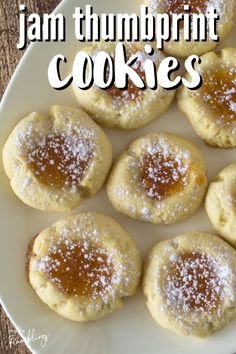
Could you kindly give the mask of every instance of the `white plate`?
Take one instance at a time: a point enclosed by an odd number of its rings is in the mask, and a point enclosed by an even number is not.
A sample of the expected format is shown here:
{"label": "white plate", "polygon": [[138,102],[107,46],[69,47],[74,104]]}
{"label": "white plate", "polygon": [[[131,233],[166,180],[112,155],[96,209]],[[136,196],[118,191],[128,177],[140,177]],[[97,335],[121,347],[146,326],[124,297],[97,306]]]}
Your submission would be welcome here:
{"label": "white plate", "polygon": [[[227,327],[206,339],[197,339],[182,337],[159,327],[151,317],[146,307],[141,288],[136,296],[126,299],[123,309],[102,320],[86,324],[75,323],[61,318],[43,304],[26,281],[24,268],[26,248],[31,237],[63,216],[62,214],[49,214],[37,211],[26,206],[15,197],[9,185],[9,181],[4,173],[1,160],[0,208],[1,214],[0,254],[0,269],[1,301],[7,313],[18,330],[23,336],[28,346],[34,353],[101,354],[141,354],[145,353],[176,354],[197,354],[201,353],[216,354],[233,354],[236,350],[236,321],[232,321]],[[37,110],[46,113],[52,104],[77,105],[70,87],[65,91],[56,91],[51,88],[47,79],[47,69],[50,59],[60,52],[73,59],[80,45],[74,38],[72,16],[75,6],[84,6],[88,1],[65,0],[56,11],[64,14],[67,19],[67,41],[63,43],[38,43],[30,46],[13,77],[1,104],[0,121],[0,141],[2,146],[15,124],[28,113]],[[79,211],[93,210],[107,213],[113,217],[132,235],[144,258],[152,246],[159,241],[189,231],[198,230],[213,231],[203,207],[190,218],[173,226],[156,226],[134,221],[116,213],[109,202],[104,190],[90,200],[84,202]],[[189,123],[173,104],[166,114],[144,128],[131,132],[106,131],[112,142],[115,156],[130,142],[142,134],[154,131],[168,131],[185,137],[197,144],[204,153],[207,163],[209,181],[221,168],[235,160],[235,151],[214,149],[207,146],[197,136]],[[96,12],[131,12],[139,10],[139,0],[122,1],[94,0],[90,2]],[[235,45],[236,27],[223,46]],[[43,349],[39,336],[45,334],[50,335],[48,344]],[[27,340],[27,334],[31,334],[31,340]]]}

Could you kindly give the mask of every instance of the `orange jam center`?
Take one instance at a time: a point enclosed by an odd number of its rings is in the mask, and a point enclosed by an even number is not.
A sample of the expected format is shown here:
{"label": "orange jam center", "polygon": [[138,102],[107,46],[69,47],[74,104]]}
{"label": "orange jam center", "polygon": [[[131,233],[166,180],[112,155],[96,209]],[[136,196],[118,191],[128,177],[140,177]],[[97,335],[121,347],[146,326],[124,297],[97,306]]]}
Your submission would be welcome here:
{"label": "orange jam center", "polygon": [[197,164],[196,166],[193,162],[192,164],[191,162],[189,170],[189,175],[192,175],[190,176],[195,177],[195,185],[200,186],[204,185],[207,182],[205,174],[198,169]]}
{"label": "orange jam center", "polygon": [[[118,88],[114,85],[107,91],[111,98],[114,99],[130,101],[141,101],[142,98],[145,91],[139,88],[128,78],[128,84],[126,89],[120,89]],[[145,84],[145,73],[142,60],[139,57],[131,67],[134,69],[144,82]],[[126,47],[126,54],[127,58],[131,57],[133,53],[128,49],[128,51]],[[107,77],[109,74],[109,69],[107,72]]]}
{"label": "orange jam center", "polygon": [[162,153],[158,152],[153,154],[147,154],[142,158],[141,163],[140,170],[141,184],[144,189],[149,197],[161,200],[171,195],[182,191],[186,182],[187,176],[188,166],[183,164],[183,163],[180,159],[171,157],[172,156],[165,157]]}
{"label": "orange jam center", "polygon": [[52,248],[46,257],[40,261],[40,267],[46,274],[49,280],[53,282],[63,293],[76,296],[97,296],[105,291],[110,285],[113,272],[113,266],[104,250],[100,249],[94,244],[89,243],[85,241],[81,242],[75,242],[71,240],[67,240],[65,241],[60,241],[57,246]]}
{"label": "orange jam center", "polygon": [[[108,92],[112,99],[119,98],[121,98],[133,101],[137,100],[141,100],[141,99],[143,95],[144,91],[139,88],[129,79],[128,80],[128,85],[127,89],[123,90],[118,88],[114,85],[108,90]],[[142,65],[140,61],[138,61],[135,70],[142,79],[145,80],[145,76],[144,71],[140,70]]]}
{"label": "orange jam center", "polygon": [[219,123],[236,123],[236,68],[231,68],[224,66],[215,68],[203,73],[203,85],[200,92],[202,93],[204,101],[206,102],[208,106],[219,118]]}
{"label": "orange jam center", "polygon": [[92,151],[91,150],[91,146],[89,142],[75,136],[54,135],[46,137],[43,141],[38,142],[28,153],[28,165],[33,174],[42,183],[57,188],[76,188],[81,180],[84,174],[90,160]]}
{"label": "orange jam center", "polygon": [[[168,4],[166,7],[166,13],[171,14],[176,13],[174,14],[189,13],[205,13],[207,9],[208,4],[208,0],[168,0]],[[185,11],[184,9],[184,5],[188,5],[191,7],[191,11]]]}
{"label": "orange jam center", "polygon": [[222,294],[222,282],[216,271],[217,265],[215,261],[212,257],[200,252],[188,252],[178,256],[175,260],[170,263],[168,270],[168,274],[165,280],[167,282],[164,286],[167,297],[172,307],[186,312],[197,310],[198,311],[204,310],[210,312],[214,312],[220,302]]}

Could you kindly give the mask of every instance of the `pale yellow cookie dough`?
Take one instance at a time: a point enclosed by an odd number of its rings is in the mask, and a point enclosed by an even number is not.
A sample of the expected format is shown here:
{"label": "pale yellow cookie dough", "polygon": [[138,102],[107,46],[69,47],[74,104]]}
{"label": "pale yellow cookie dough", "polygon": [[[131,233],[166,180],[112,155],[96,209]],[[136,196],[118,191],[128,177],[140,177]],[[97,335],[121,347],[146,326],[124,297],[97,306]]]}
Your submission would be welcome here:
{"label": "pale yellow cookie dough", "polygon": [[141,273],[141,258],[133,240],[116,221],[105,215],[97,213],[79,213],[61,220],[40,233],[33,242],[32,248],[29,253],[28,267],[30,283],[41,300],[46,303],[49,307],[60,315],[69,319],[82,322],[99,319],[122,307],[122,297],[134,295],[137,288]]}
{"label": "pale yellow cookie dough", "polygon": [[134,219],[141,220],[157,224],[170,224],[183,219],[191,215],[200,205],[205,193],[207,181],[205,173],[206,171],[205,163],[201,153],[195,145],[184,139],[168,133],[153,133],[148,135],[143,136],[131,143],[129,147],[122,153],[115,163],[108,180],[107,187],[107,193],[109,199],[116,210]]}
{"label": "pale yellow cookie dough", "polygon": [[201,57],[201,64],[197,65],[196,68],[202,76],[203,80],[203,86],[194,91],[183,87],[179,90],[178,97],[178,107],[185,114],[192,124],[197,134],[202,138],[210,145],[224,148],[228,148],[236,146],[236,48],[224,48],[219,53],[209,52]]}
{"label": "pale yellow cookie dough", "polygon": [[206,196],[205,207],[208,215],[213,226],[222,237],[229,242],[234,246],[236,246],[236,163],[233,163],[224,168],[222,171],[220,171],[210,184]]}
{"label": "pale yellow cookie dough", "polygon": [[92,196],[101,188],[108,174],[112,160],[112,150],[110,142],[100,127],[96,125],[86,113],[80,109],[63,106],[53,106],[47,116],[36,112],[32,113],[18,123],[5,144],[3,151],[3,160],[6,173],[10,180],[11,186],[16,195],[25,203],[30,206],[45,211],[63,211],[71,209],[79,205],[83,198]]}
{"label": "pale yellow cookie dough", "polygon": [[[98,123],[110,128],[115,128],[124,130],[128,130],[138,128],[144,126],[151,121],[155,119],[167,110],[173,99],[175,94],[175,90],[166,90],[159,86],[154,90],[148,88],[145,90],[138,89],[132,83],[127,90],[120,90],[114,87],[105,91],[93,85],[89,90],[82,90],[77,88],[74,83],[73,87],[76,97],[80,106],[91,115],[92,118]],[[133,67],[137,70],[139,70],[139,74],[144,74],[144,69],[143,64],[146,59],[152,59],[158,70],[159,62],[165,57],[161,52],[157,52],[152,56],[148,56],[143,49],[143,44],[139,43],[125,43],[128,59],[131,53],[139,53],[139,58]],[[82,49],[94,58],[98,51],[104,51],[112,55],[115,50],[116,43],[106,43],[102,42],[93,44]]]}
{"label": "pale yellow cookie dough", "polygon": [[144,272],[143,287],[144,293],[147,299],[147,306],[151,314],[157,323],[163,327],[183,335],[206,336],[226,325],[236,314],[236,251],[225,242],[218,237],[212,234],[200,232],[192,232],[177,237],[171,240],[162,241],[153,248],[146,262]]}
{"label": "pale yellow cookie dough", "polygon": [[[145,0],[152,14],[168,12],[170,14],[175,13],[179,14],[184,12],[183,9],[183,5],[186,4],[190,5],[193,13],[206,13],[212,7],[216,9],[220,17],[220,18],[217,22],[217,33],[219,37],[219,42],[211,40],[208,35],[208,41],[198,41],[191,40],[187,42],[184,38],[184,33],[183,28],[180,32],[179,41],[172,40],[164,42],[164,50],[166,54],[181,57],[187,57],[193,54],[197,55],[201,55],[215,48],[219,43],[223,41],[233,27],[234,21],[234,10],[235,0],[204,0],[206,1],[198,0],[188,0],[187,2],[182,0]],[[188,10],[184,13],[190,13]]]}

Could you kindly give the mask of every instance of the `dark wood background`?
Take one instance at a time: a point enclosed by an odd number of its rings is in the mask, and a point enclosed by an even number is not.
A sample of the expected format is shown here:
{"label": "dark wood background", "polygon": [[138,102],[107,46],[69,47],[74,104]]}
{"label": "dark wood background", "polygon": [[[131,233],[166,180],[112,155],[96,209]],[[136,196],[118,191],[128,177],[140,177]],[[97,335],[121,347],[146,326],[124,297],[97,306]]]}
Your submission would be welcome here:
{"label": "dark wood background", "polygon": [[[1,99],[8,83],[21,57],[25,53],[16,49],[16,44],[18,40],[19,26],[19,7],[20,3],[26,4],[29,13],[50,13],[58,4],[60,0],[6,0],[0,0],[0,97]],[[13,326],[0,305],[0,354],[29,354],[30,352],[23,343],[14,345],[10,349],[9,342],[9,336],[13,334],[17,341],[21,341],[21,340]]]}

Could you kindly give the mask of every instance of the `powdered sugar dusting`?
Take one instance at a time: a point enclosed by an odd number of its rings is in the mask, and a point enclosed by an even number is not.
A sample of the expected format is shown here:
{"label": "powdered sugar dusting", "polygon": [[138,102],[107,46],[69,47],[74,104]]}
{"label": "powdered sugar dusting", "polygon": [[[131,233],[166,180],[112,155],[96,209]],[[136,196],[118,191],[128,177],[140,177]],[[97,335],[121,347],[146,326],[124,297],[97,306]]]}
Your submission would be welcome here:
{"label": "powdered sugar dusting", "polygon": [[107,292],[111,286],[113,270],[112,258],[104,248],[92,244],[86,240],[78,242],[68,239],[60,239],[57,244],[52,246],[49,250],[48,255],[41,259],[37,264],[38,270],[45,272],[50,281],[54,283],[63,293],[77,297],[78,296],[90,296],[94,298],[101,295],[103,292]]}
{"label": "powdered sugar dusting", "polygon": [[216,115],[217,119],[216,118],[215,124],[220,127],[225,126],[236,127],[236,68],[223,64],[219,68],[213,69],[203,73],[203,86],[199,91],[198,95],[203,95],[203,99],[212,112]]}
{"label": "powdered sugar dusting", "polygon": [[[68,123],[65,129],[61,131],[50,129],[48,133],[37,133],[36,129],[30,123],[26,130],[21,130],[18,134],[15,144],[20,150],[25,161],[35,178],[45,185],[55,188],[65,190],[69,190],[73,193],[78,191],[79,185],[85,174],[87,169],[92,164],[92,159],[96,153],[96,146],[95,142],[96,136],[96,132],[83,127],[77,128]],[[22,189],[26,188],[30,181],[29,178],[23,182]]]}
{"label": "powdered sugar dusting", "polygon": [[191,6],[191,12],[194,13],[205,13],[210,12],[211,8],[216,9],[217,13],[222,14],[222,10],[223,12],[225,8],[225,1],[223,0],[149,0],[149,4],[150,8],[153,12],[167,12],[171,14],[176,13],[181,13],[185,12],[184,9],[184,5],[188,5]]}
{"label": "powdered sugar dusting", "polygon": [[64,294],[75,297],[85,297],[89,300],[90,306],[95,301],[94,305],[96,308],[96,302],[95,300],[99,298],[102,302],[107,303],[112,301],[119,297],[127,295],[128,289],[134,277],[139,276],[139,270],[136,269],[136,264],[132,255],[130,256],[129,251],[123,252],[117,247],[108,247],[103,242],[100,229],[93,226],[93,215],[89,212],[84,218],[84,223],[80,223],[75,217],[69,224],[65,223],[64,227],[56,232],[57,237],[51,236],[48,251],[41,256],[39,255],[35,265],[36,271],[42,272],[46,275],[47,279],[51,282]]}
{"label": "powdered sugar dusting", "polygon": [[223,284],[216,261],[211,256],[198,252],[193,252],[188,254],[177,255],[175,260],[170,260],[170,264],[168,268],[163,289],[166,299],[167,306],[170,306],[173,311],[186,313],[207,311],[209,313],[216,310],[220,300],[223,295]]}
{"label": "powdered sugar dusting", "polygon": [[[163,315],[170,316],[177,321],[178,325],[183,327],[184,331],[190,334],[199,326],[204,330],[204,326],[209,326],[212,322],[216,321],[223,316],[225,309],[235,306],[235,288],[236,284],[232,267],[235,263],[228,247],[230,246],[215,244],[212,242],[202,248],[198,246],[194,247],[194,240],[190,238],[191,246],[191,250],[185,250],[180,248],[176,239],[166,244],[163,252],[169,255],[167,261],[163,262],[154,275],[153,292],[161,296],[163,303],[160,309]],[[206,251],[209,245],[211,252]],[[155,256],[160,258],[160,255]]]}
{"label": "powdered sugar dusting", "polygon": [[145,155],[141,156],[140,161],[141,185],[145,189],[146,193],[149,197],[154,198],[160,200],[175,193],[180,192],[188,182],[187,174],[189,170],[189,163],[185,160],[183,162],[183,158],[187,153],[173,155],[170,150],[171,150],[167,143],[162,140],[157,144],[153,146],[149,146]]}
{"label": "powdered sugar dusting", "polygon": [[91,141],[82,139],[77,136],[68,136],[62,133],[59,135],[49,134],[45,139],[35,142],[28,152],[27,161],[28,165],[35,176],[42,182],[52,187],[62,188],[66,189],[70,188],[76,191],[79,184],[85,173],[92,155],[93,149]]}
{"label": "powdered sugar dusting", "polygon": [[[134,112],[138,111],[143,105],[148,105],[153,102],[156,98],[157,94],[161,88],[159,87],[155,90],[141,89],[135,86],[131,80],[128,80],[128,87],[124,89],[118,89],[114,84],[107,92],[112,100],[112,104],[114,109],[121,112],[121,115],[123,109],[128,109]],[[150,60],[158,67],[161,60],[161,52],[156,49],[152,55],[148,55],[144,50],[136,48],[134,44],[127,41],[125,44],[127,60],[133,56],[137,57],[137,59],[131,66],[138,74],[145,83],[145,62],[148,58]],[[112,58],[116,57],[114,51],[110,52],[110,49],[105,42],[103,49],[108,51]],[[91,55],[93,59],[97,56],[98,50],[95,50]],[[109,74],[109,68],[107,71],[107,77]]]}
{"label": "powdered sugar dusting", "polygon": [[[204,171],[195,164],[194,156],[188,147],[183,148],[177,137],[172,137],[165,133],[161,133],[157,136],[144,137],[130,145],[126,157],[120,160],[114,170],[115,176],[119,174],[119,183],[113,183],[111,188],[109,185],[108,193],[112,201],[115,197],[115,205],[119,200],[119,210],[133,218],[149,222],[156,223],[170,224],[183,217],[189,215],[192,211],[196,209],[205,192],[206,179]],[[125,164],[125,171],[123,179],[118,171],[124,169]]]}

